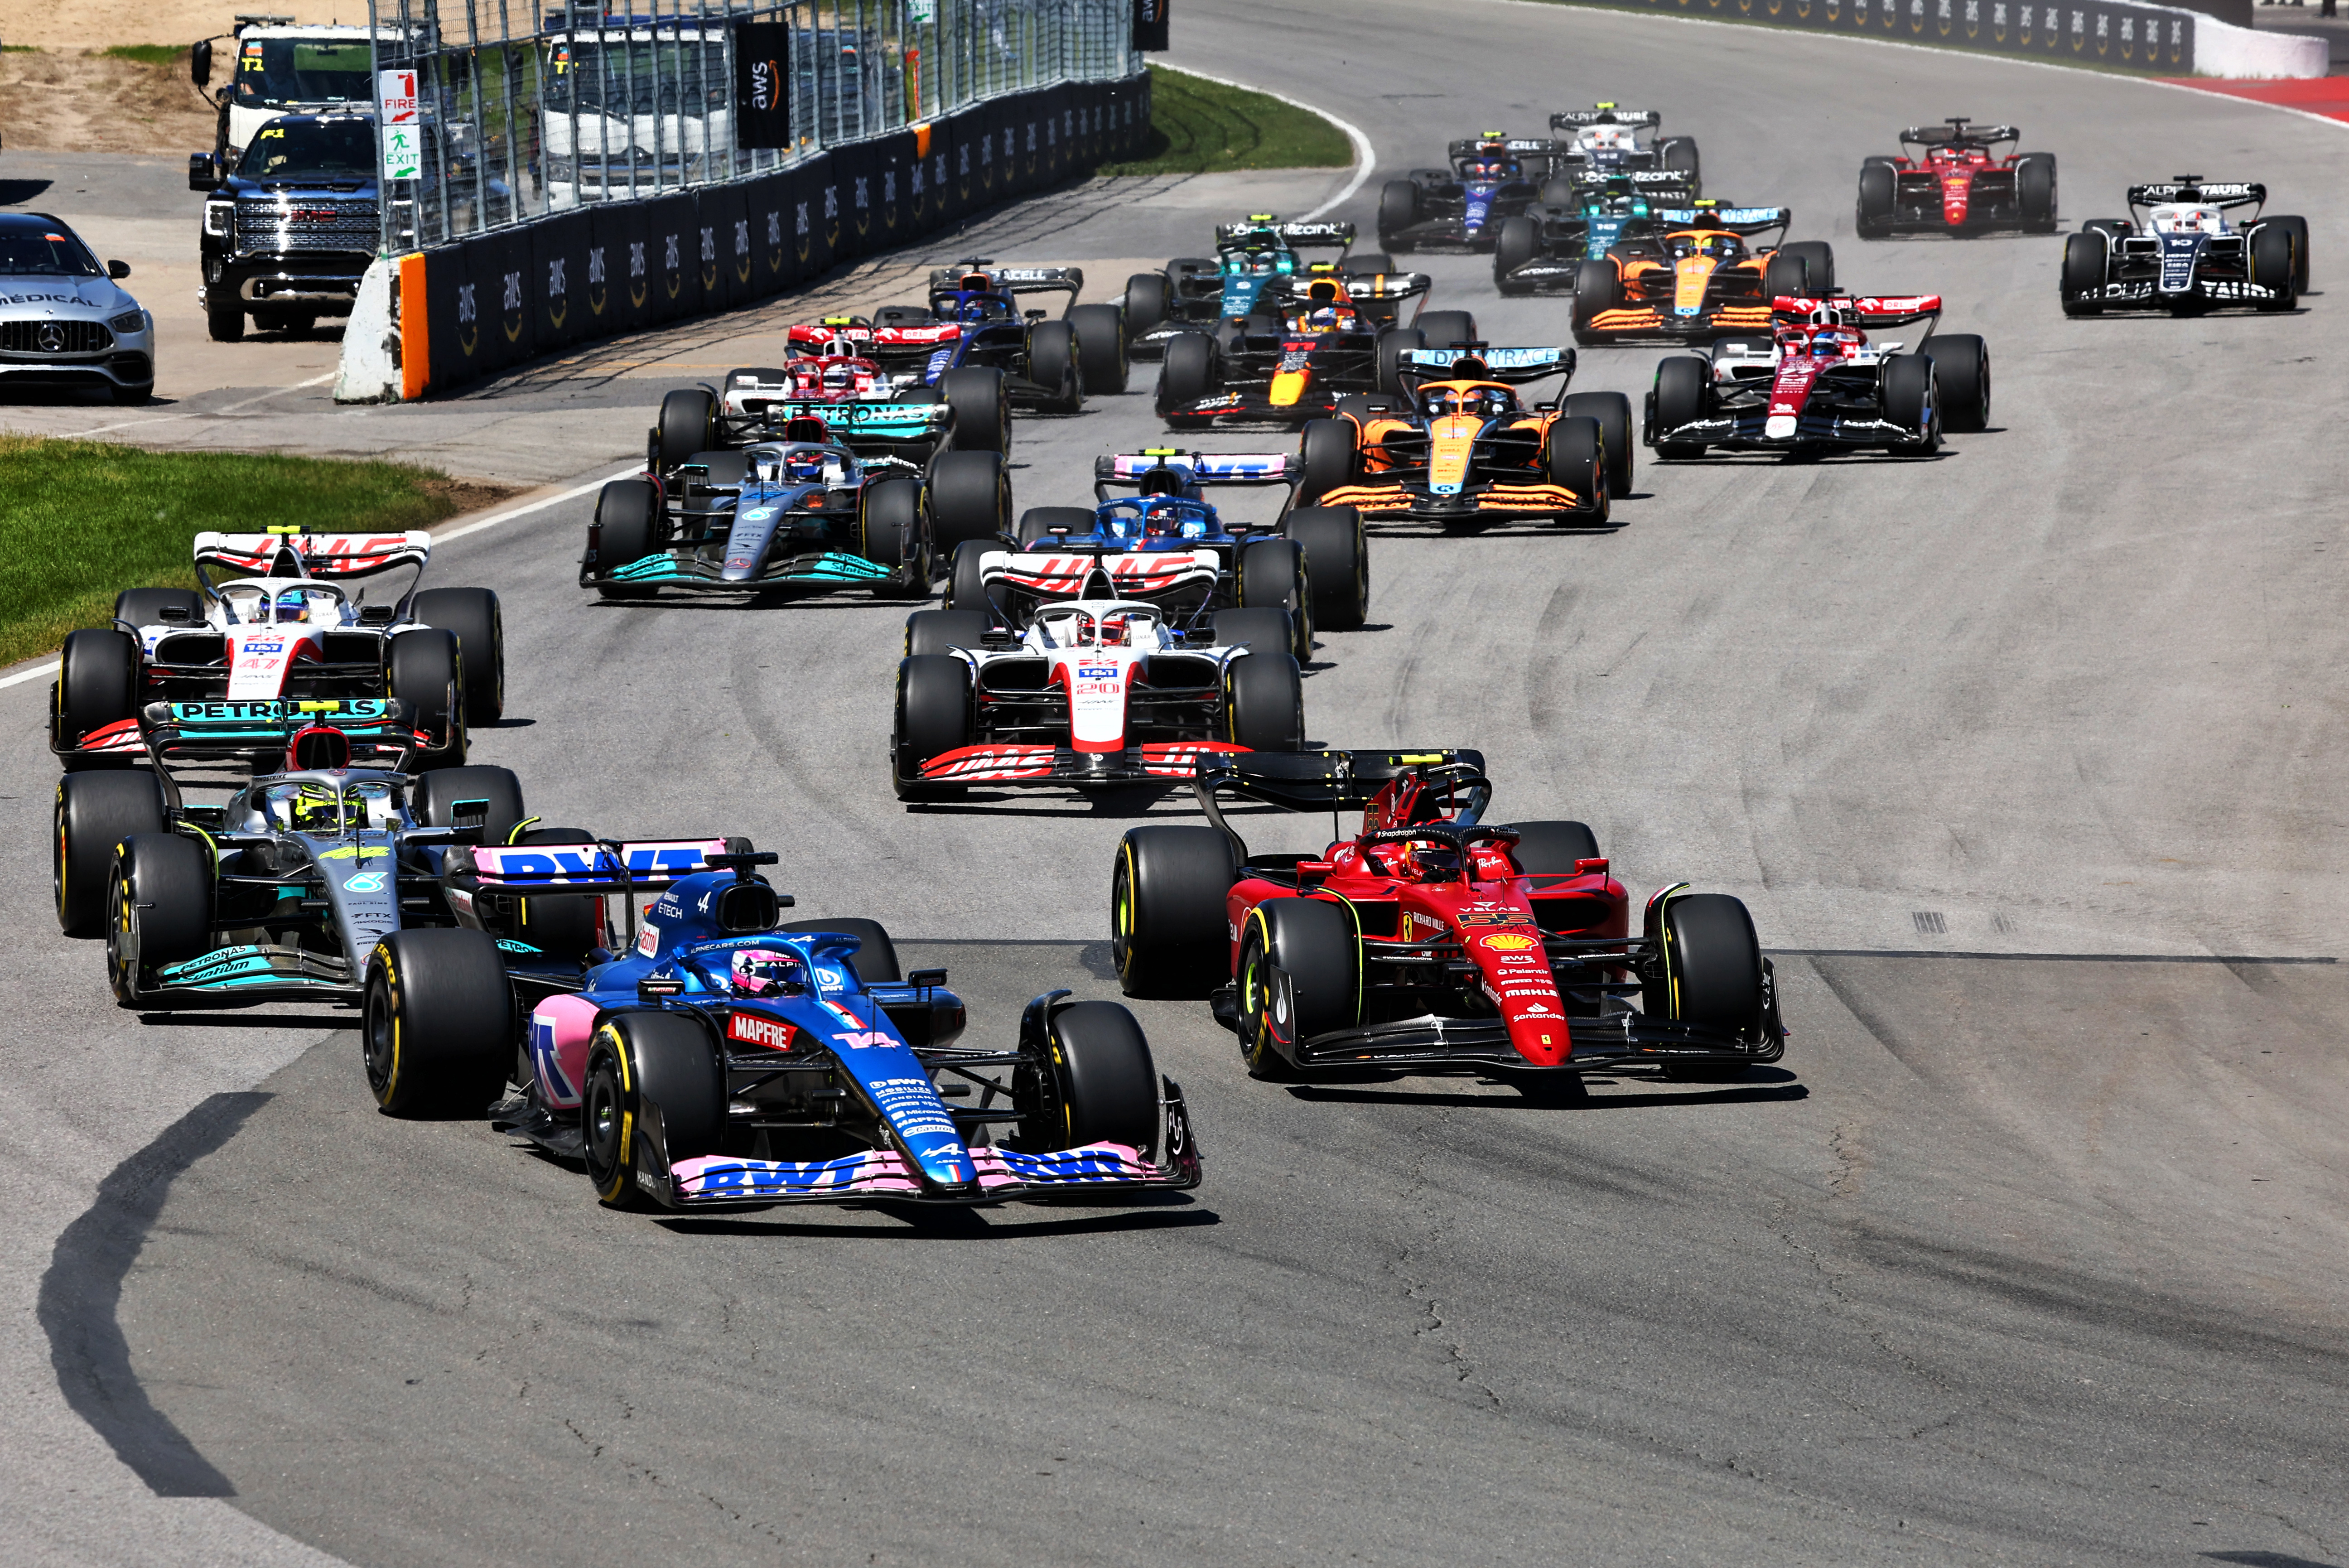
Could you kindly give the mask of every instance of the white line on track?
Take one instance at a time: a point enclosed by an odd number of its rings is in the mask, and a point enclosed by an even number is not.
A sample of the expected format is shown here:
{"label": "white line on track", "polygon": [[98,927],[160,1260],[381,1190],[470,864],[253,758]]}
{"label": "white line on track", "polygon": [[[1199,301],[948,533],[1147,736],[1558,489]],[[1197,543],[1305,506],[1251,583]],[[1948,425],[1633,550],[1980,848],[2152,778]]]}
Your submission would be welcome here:
{"label": "white line on track", "polygon": [[[537,500],[434,536],[435,546],[550,507],[597,490],[611,480],[633,476],[643,472],[640,463]],[[55,659],[48,659],[30,668],[0,678],[0,690],[42,677],[52,675],[57,667]]]}
{"label": "white line on track", "polygon": [[229,414],[290,391],[318,386],[335,379],[338,372],[331,371],[307,380],[276,388],[218,409],[193,410],[189,412],[122,421],[79,431],[66,432],[48,439],[80,439],[109,431],[197,418]]}
{"label": "white line on track", "polygon": [[1256,93],[1308,111],[1337,126],[1348,136],[1356,152],[1356,168],[1351,181],[1333,197],[1296,221],[1312,222],[1349,200],[1361,188],[1377,166],[1374,151],[1366,135],[1360,129],[1320,108],[1256,85],[1211,75],[1171,64],[1166,68],[1200,79]]}

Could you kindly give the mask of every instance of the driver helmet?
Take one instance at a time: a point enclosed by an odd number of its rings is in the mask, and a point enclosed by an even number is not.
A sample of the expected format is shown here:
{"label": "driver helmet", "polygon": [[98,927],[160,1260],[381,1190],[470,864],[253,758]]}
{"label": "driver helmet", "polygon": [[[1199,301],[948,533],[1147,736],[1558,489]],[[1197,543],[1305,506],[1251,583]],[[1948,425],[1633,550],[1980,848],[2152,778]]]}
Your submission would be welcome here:
{"label": "driver helmet", "polygon": [[734,950],[730,962],[730,991],[733,996],[750,998],[776,997],[804,990],[803,966],[797,953],[790,950],[749,947]]}
{"label": "driver helmet", "polygon": [[1124,612],[1117,612],[1101,616],[1094,623],[1098,632],[1098,646],[1106,647],[1124,646],[1129,642],[1133,624],[1132,616]]}
{"label": "driver helmet", "polygon": [[305,624],[308,618],[308,599],[305,591],[297,588],[280,592],[275,598],[273,619],[279,624]]}
{"label": "driver helmet", "polygon": [[1340,309],[1333,306],[1324,306],[1308,312],[1302,319],[1306,330],[1319,332],[1333,332],[1339,330],[1344,319]]}
{"label": "driver helmet", "polygon": [[1139,522],[1141,532],[1146,535],[1162,535],[1178,534],[1182,531],[1185,509],[1172,503],[1172,497],[1162,497],[1144,504]]}
{"label": "driver helmet", "polygon": [[305,782],[297,786],[288,805],[291,827],[296,831],[330,830],[337,825],[340,815],[341,793],[332,785]]}
{"label": "driver helmet", "polygon": [[825,481],[825,455],[820,451],[798,449],[786,452],[784,458],[784,474],[788,483],[816,483]]}
{"label": "driver helmet", "polygon": [[1427,840],[1413,840],[1403,846],[1402,873],[1413,880],[1449,880],[1456,877],[1461,867],[1461,853],[1451,844]]}
{"label": "driver helmet", "polygon": [[822,383],[826,391],[843,391],[854,389],[856,382],[854,367],[843,361],[835,361],[823,366]]}

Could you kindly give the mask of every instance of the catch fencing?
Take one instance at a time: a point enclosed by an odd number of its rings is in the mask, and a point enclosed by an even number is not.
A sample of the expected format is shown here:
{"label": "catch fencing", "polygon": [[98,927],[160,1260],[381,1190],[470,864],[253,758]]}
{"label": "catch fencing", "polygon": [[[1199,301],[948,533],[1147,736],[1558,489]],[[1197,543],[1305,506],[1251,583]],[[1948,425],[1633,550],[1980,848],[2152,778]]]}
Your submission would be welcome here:
{"label": "catch fencing", "polygon": [[2115,0],[1570,0],[1613,9],[1745,22],[1787,29],[1868,36],[1961,48],[1977,52],[2176,75],[2194,73],[2198,23],[2220,26],[2195,11]]}
{"label": "catch fencing", "polygon": [[507,0],[370,0],[379,82],[414,93],[378,116],[385,171],[381,252],[391,277],[387,323],[372,319],[365,294],[347,337],[346,383],[355,357],[388,353],[398,395],[414,398],[575,343],[760,299],[992,203],[1140,152],[1149,134],[1149,79],[1135,45],[1136,0],[710,0],[621,16],[572,0],[541,13]]}

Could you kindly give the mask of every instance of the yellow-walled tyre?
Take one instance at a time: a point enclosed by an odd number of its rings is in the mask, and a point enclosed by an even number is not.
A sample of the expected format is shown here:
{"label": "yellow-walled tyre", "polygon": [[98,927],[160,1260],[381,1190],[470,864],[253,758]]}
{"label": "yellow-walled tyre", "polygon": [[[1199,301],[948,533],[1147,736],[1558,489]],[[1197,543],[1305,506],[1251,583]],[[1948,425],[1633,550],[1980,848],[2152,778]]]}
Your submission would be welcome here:
{"label": "yellow-walled tyre", "polygon": [[501,1096],[519,1043],[512,991],[496,940],[479,929],[449,928],[398,930],[385,935],[370,955],[364,992],[362,1042],[368,1084],[383,1111],[398,1116],[479,1115]]}
{"label": "yellow-walled tyre", "polygon": [[[587,1172],[601,1201],[614,1208],[638,1208],[659,1201],[667,1168],[676,1162],[718,1152],[726,1116],[727,1079],[719,1046],[699,1022],[687,1013],[633,1011],[611,1015],[599,1023],[591,1043],[583,1100],[583,1151]],[[661,1147],[653,1147],[647,1107],[657,1107]]]}

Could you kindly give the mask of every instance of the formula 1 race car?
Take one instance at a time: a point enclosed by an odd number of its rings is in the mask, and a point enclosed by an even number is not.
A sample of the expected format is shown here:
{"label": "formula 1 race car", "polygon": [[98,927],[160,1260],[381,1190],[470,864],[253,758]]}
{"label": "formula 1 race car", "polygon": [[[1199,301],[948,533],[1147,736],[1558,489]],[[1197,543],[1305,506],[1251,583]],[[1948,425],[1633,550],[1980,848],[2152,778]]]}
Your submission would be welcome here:
{"label": "formula 1 race car", "polygon": [[[2309,226],[2303,216],[2261,217],[2267,192],[2261,183],[2209,182],[2186,174],[2169,182],[2129,187],[2130,219],[2092,220],[2066,240],[2058,288],[2066,316],[2092,316],[2108,309],[2158,309],[2185,316],[2231,305],[2275,312],[2294,308],[2309,279]],[[2247,206],[2256,209],[2248,223],[2230,223],[2227,212]]]}
{"label": "formula 1 race car", "polygon": [[1540,196],[1539,181],[1547,174],[1555,144],[1547,140],[1514,140],[1496,130],[1454,142],[1447,150],[1449,168],[1412,170],[1406,178],[1384,183],[1377,219],[1381,244],[1399,254],[1419,249],[1490,251],[1501,222],[1521,213]]}
{"label": "formula 1 race car", "polygon": [[647,441],[647,470],[666,472],[708,452],[733,451],[779,439],[792,418],[819,417],[831,435],[869,462],[888,458],[917,469],[945,450],[1009,452],[1009,404],[1001,370],[978,366],[949,371],[934,386],[924,384],[916,372],[886,372],[868,353],[873,328],[860,317],[836,317],[789,328],[792,357],[783,367],[732,369],[715,392],[702,386],[666,393]]}
{"label": "formula 1 race car", "polygon": [[2057,228],[2056,159],[2052,153],[2014,153],[2021,131],[2012,126],[1974,126],[1964,117],[1953,117],[1939,126],[1912,127],[1900,131],[1901,156],[1865,158],[1859,177],[1855,224],[1859,237],[1871,240],[1902,233],[1977,234],[2002,228],[2045,234]]}
{"label": "formula 1 race car", "polygon": [[1394,374],[1402,355],[1416,348],[1471,342],[1478,337],[1474,317],[1465,311],[1419,312],[1411,326],[1392,325],[1393,316],[1373,316],[1357,299],[1358,291],[1384,304],[1424,294],[1431,281],[1423,274],[1342,278],[1333,273],[1307,278],[1287,317],[1257,311],[1217,334],[1184,333],[1166,345],[1155,398],[1157,412],[1172,431],[1236,423],[1292,425],[1331,415],[1346,395],[1401,389]]}
{"label": "formula 1 race car", "polygon": [[1240,609],[1288,618],[1284,642],[1302,663],[1311,658],[1316,627],[1354,630],[1367,618],[1369,558],[1360,514],[1347,508],[1284,507],[1268,524],[1226,517],[1205,498],[1207,487],[1293,486],[1302,470],[1295,455],[1181,452],[1154,449],[1096,460],[1095,507],[1032,508],[1020,517],[1016,551],[975,540],[957,548],[944,610],[918,612],[908,621],[908,654],[980,647],[984,639],[1016,642],[1044,604],[1087,594],[1152,602],[1181,635],[1193,640],[1212,634],[1216,612]]}
{"label": "formula 1 race car", "polygon": [[1503,221],[1496,229],[1494,269],[1496,289],[1505,296],[1573,290],[1582,262],[1604,258],[1619,247],[1624,257],[1662,255],[1662,240],[1672,225],[1661,214],[1675,208],[1693,208],[1694,195],[1682,175],[1653,171],[1603,175],[1580,183],[1568,182],[1555,202],[1547,192],[1543,202]]}
{"label": "formula 1 race car", "polygon": [[[480,908],[554,903],[587,911],[583,926],[601,930],[605,902],[616,895],[627,911],[616,954],[600,944],[556,986],[524,981],[484,929],[390,931],[367,960],[363,1033],[367,1076],[379,1102],[393,1113],[478,1112],[512,1078],[519,1092],[489,1111],[493,1127],[583,1167],[606,1205],[689,1210],[874,1199],[970,1205],[1079,1192],[1096,1203],[1200,1182],[1200,1163],[1180,1087],[1157,1073],[1142,1030],[1125,1007],[1049,992],[1028,1005],[1014,1048],[988,1050],[959,1044],[966,1012],[941,969],[903,973],[888,933],[870,919],[781,921],[792,901],[754,872],[778,856],[719,845],[451,847],[440,886]],[[636,898],[657,892],[638,926]],[[687,850],[690,865],[651,857]]]}
{"label": "formula 1 race car", "polygon": [[[312,533],[275,529],[264,534],[201,533],[192,545],[197,589],[139,588],[118,595],[113,627],[71,631],[65,640],[50,707],[49,746],[67,769],[128,767],[147,753],[143,715],[156,703],[264,704],[330,699],[396,699],[410,724],[429,737],[415,753],[421,767],[456,765],[465,759],[468,723],[492,723],[503,711],[502,621],[497,597],[486,588],[417,588],[430,552],[431,535],[422,531],[387,535]],[[190,734],[173,752],[175,760],[224,763],[252,757],[254,742],[230,725],[209,741]],[[402,571],[410,574],[399,589],[373,604],[344,585]],[[271,765],[283,739],[264,738],[260,766]]]}
{"label": "formula 1 race car", "polygon": [[923,478],[895,459],[861,460],[812,416],[787,421],[784,438],[736,452],[709,452],[667,472],[610,482],[602,489],[581,562],[579,582],[608,599],[647,599],[661,587],[757,592],[789,586],[862,586],[885,597],[922,597],[929,591],[936,553],[966,538],[991,537],[1009,524],[1009,493],[1000,452],[947,452],[935,459]]}
{"label": "formula 1 race car", "polygon": [[[1183,633],[1162,607],[1144,599],[1117,597],[1113,584],[1098,596],[1042,602],[1017,638],[982,634],[973,645],[908,655],[900,662],[891,750],[891,783],[902,800],[957,795],[973,784],[1087,789],[1188,777],[1197,757],[1210,753],[1298,750],[1305,742],[1299,665],[1289,649],[1290,622],[1278,611],[1247,608],[1214,611],[1204,632]],[[1094,572],[1087,586],[1101,588],[1106,575]]]}
{"label": "formula 1 race car", "polygon": [[1583,393],[1526,408],[1512,385],[1573,376],[1575,351],[1561,348],[1475,348],[1460,350],[1419,350],[1404,357],[1405,398],[1367,400],[1306,427],[1300,441],[1304,475],[1298,499],[1311,505],[1353,507],[1368,520],[1484,524],[1512,518],[1586,526],[1607,524],[1611,496],[1629,493],[1632,464],[1629,400],[1620,393]]}
{"label": "formula 1 race car", "polygon": [[[901,387],[931,386],[950,401],[976,401],[976,389],[965,391],[960,372],[979,369],[997,372],[1005,402],[1069,414],[1080,410],[1086,396],[1123,391],[1127,373],[1122,324],[1101,322],[1099,313],[1116,314],[1117,306],[1074,306],[1059,321],[1040,311],[1023,312],[1018,296],[1037,292],[1078,293],[1082,287],[1081,270],[1071,268],[991,269],[984,258],[970,258],[955,268],[933,273],[927,306],[900,305],[880,306],[870,322],[854,317],[809,324],[810,338],[826,333],[843,338]],[[970,422],[975,430],[985,425],[975,410]]]}
{"label": "formula 1 race car", "polygon": [[1659,237],[1617,244],[1605,257],[1582,262],[1577,271],[1571,322],[1576,341],[1586,346],[1620,340],[1660,337],[1689,341],[1768,329],[1773,298],[1834,289],[1833,251],[1826,241],[1749,246],[1746,237],[1786,230],[1793,215],[1790,208],[1721,208],[1702,202],[1694,208],[1666,210],[1657,214],[1668,227]]}
{"label": "formula 1 race car", "polygon": [[[1692,196],[1700,189],[1701,163],[1696,140],[1687,136],[1652,137],[1661,127],[1661,115],[1653,110],[1625,110],[1611,103],[1601,103],[1588,110],[1555,112],[1549,121],[1553,133],[1565,132],[1567,136],[1552,155],[1557,169],[1570,175],[1587,171],[1599,174],[1663,170],[1684,177]],[[1643,144],[1640,133],[1650,132],[1652,140]]]}
{"label": "formula 1 race car", "polygon": [[1154,357],[1185,333],[1214,330],[1218,325],[1260,313],[1277,317],[1287,306],[1288,281],[1309,274],[1302,251],[1330,248],[1342,253],[1338,269],[1346,274],[1376,275],[1392,271],[1391,258],[1382,255],[1342,256],[1355,239],[1355,225],[1339,223],[1284,223],[1272,213],[1257,213],[1216,229],[1216,258],[1175,258],[1161,272],[1132,275],[1123,301],[1132,352],[1137,357]]}
{"label": "formula 1 race car", "polygon": [[1903,354],[1900,342],[1870,342],[1865,328],[1939,320],[1940,296],[1864,297],[1837,295],[1775,299],[1773,337],[1723,339],[1707,355],[1679,355],[1661,359],[1647,403],[1642,439],[1662,458],[1695,458],[1714,446],[1734,451],[1779,451],[1814,456],[1834,450],[1879,448],[1899,456],[1930,456],[1939,450],[1943,431],[1979,431],[1989,423],[1991,380],[1987,346],[1974,335],[1927,333],[1915,350]]}
{"label": "formula 1 race car", "polygon": [[[558,899],[484,907],[441,884],[448,848],[485,839],[530,845],[585,843],[586,834],[529,827],[519,781],[502,767],[448,768],[411,776],[398,767],[353,766],[352,705],[317,704],[328,712],[299,715],[278,730],[285,742],[276,769],[261,771],[218,806],[191,805],[164,762],[180,725],[158,725],[152,769],[69,774],[61,779],[56,807],[54,871],[59,926],[70,936],[105,935],[109,981],[121,1006],[152,1010],[307,997],[357,1002],[368,953],[388,931],[483,924],[496,940],[491,950],[523,985],[530,976],[574,977],[592,939],[576,909]],[[644,854],[695,860],[704,846],[637,846]],[[248,743],[261,725],[247,722]]]}
{"label": "formula 1 race car", "polygon": [[[1216,1019],[1237,1033],[1250,1075],[1267,1079],[1387,1077],[1403,1074],[1491,1073],[1530,1085],[1565,1074],[1642,1072],[1696,1081],[1730,1081],[1784,1054],[1774,975],[1741,901],[1673,884],[1647,900],[1640,936],[1630,934],[1630,899],[1585,824],[1565,820],[1485,826],[1491,789],[1478,752],[1443,750],[1202,758],[1195,785],[1210,826],[1148,826],[1128,830],[1118,850],[1112,888],[1112,957],[1127,995],[1211,995]],[[1317,854],[1250,855],[1220,808],[1227,796],[1309,814],[1361,808],[1361,829]]]}

